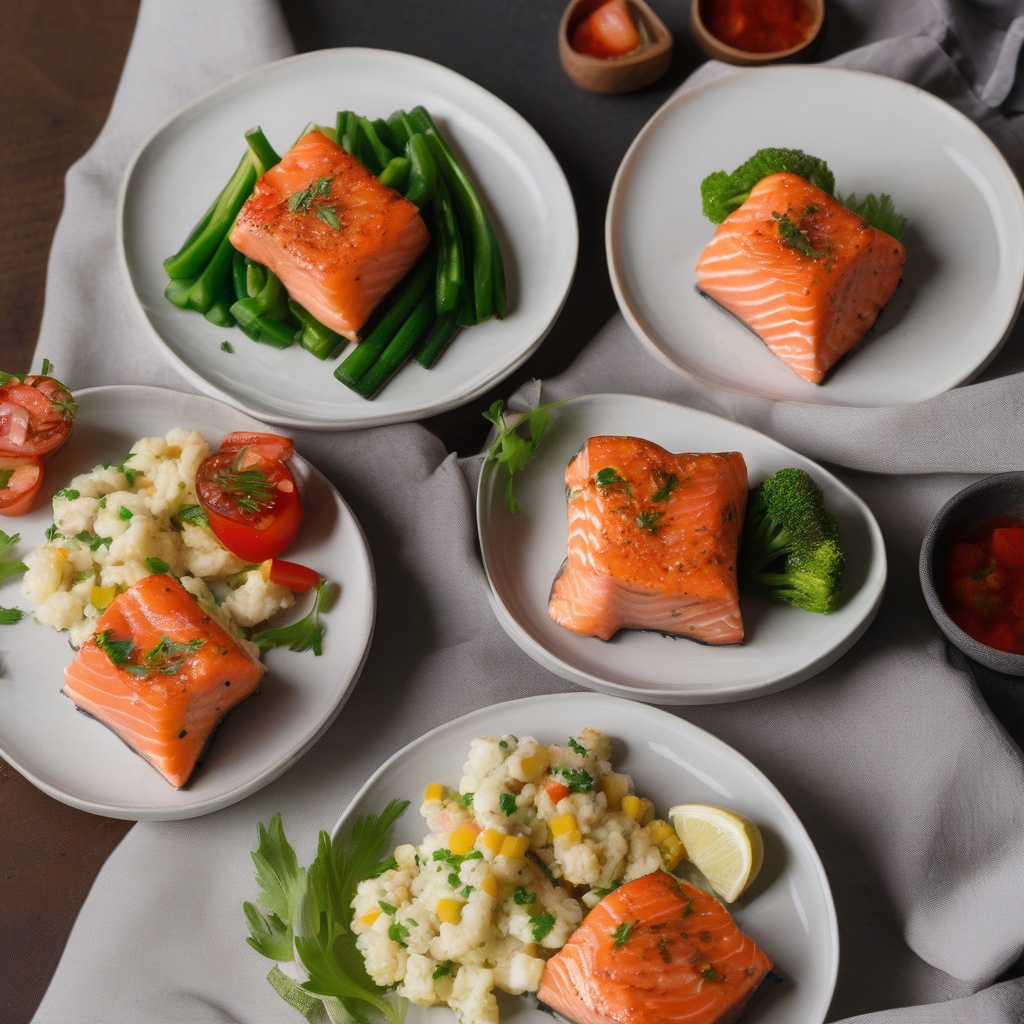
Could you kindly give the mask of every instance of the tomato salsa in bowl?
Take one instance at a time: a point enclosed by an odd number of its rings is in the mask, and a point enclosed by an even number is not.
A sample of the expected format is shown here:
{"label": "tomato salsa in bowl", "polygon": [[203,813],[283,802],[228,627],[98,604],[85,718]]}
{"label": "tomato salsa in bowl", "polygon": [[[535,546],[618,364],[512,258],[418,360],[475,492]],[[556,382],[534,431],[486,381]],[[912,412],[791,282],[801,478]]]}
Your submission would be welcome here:
{"label": "tomato salsa in bowl", "polygon": [[1007,675],[1024,676],[1024,472],[1010,472],[985,478],[959,491],[938,511],[923,541],[919,563],[921,586],[929,608],[943,634],[972,660]]}

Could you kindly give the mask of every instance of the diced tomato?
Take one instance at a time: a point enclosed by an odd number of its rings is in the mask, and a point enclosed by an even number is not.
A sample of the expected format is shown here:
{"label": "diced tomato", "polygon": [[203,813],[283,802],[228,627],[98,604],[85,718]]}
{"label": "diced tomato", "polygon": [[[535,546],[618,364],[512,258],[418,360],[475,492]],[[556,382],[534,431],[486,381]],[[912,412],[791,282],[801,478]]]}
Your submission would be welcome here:
{"label": "diced tomato", "polygon": [[968,575],[981,569],[985,563],[986,555],[984,545],[980,543],[959,542],[952,545],[945,558],[945,572],[950,576]]}
{"label": "diced tomato", "polygon": [[70,437],[77,408],[70,392],[63,384],[48,376],[30,375],[22,379],[13,377],[0,387],[0,454],[21,457],[29,456],[44,457],[56,451]]}
{"label": "diced tomato", "polygon": [[1000,619],[989,628],[984,636],[984,642],[989,646],[1002,651],[1020,653],[1021,645],[1017,632],[1011,623]]}
{"label": "diced tomato", "polygon": [[544,786],[546,792],[553,804],[557,805],[561,800],[570,795],[570,789],[565,785],[554,778],[549,776],[545,781]]}
{"label": "diced tomato", "polygon": [[993,557],[1001,563],[1010,566],[1019,567],[1024,566],[1024,527],[1001,527],[993,530],[991,544]]}
{"label": "diced tomato", "polygon": [[201,463],[196,476],[196,491],[201,506],[206,513],[211,529],[226,548],[247,562],[258,563],[277,556],[288,548],[298,533],[303,513],[301,500],[295,480],[286,464],[293,452],[291,440],[275,435],[233,434],[224,439],[232,445],[242,441],[237,447],[223,447]]}
{"label": "diced tomato", "polygon": [[598,58],[609,58],[622,56],[637,48],[642,43],[637,26],[626,0],[606,0],[575,26],[570,41],[572,48],[578,52]]}
{"label": "diced tomato", "polygon": [[40,489],[43,478],[43,467],[42,460],[36,456],[16,457],[0,456],[0,514],[7,516],[19,516],[29,512]]}
{"label": "diced tomato", "polygon": [[305,594],[319,585],[321,581],[321,575],[314,570],[298,563],[277,558],[273,558],[262,562],[261,570],[265,578],[271,582],[284,587],[296,594]]}

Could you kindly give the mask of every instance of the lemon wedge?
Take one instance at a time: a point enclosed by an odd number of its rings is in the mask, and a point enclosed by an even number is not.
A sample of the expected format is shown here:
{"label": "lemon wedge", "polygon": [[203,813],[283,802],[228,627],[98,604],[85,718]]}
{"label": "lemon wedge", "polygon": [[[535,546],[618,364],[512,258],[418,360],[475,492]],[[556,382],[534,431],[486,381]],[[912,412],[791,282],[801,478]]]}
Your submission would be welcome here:
{"label": "lemon wedge", "polygon": [[687,857],[699,870],[721,900],[728,903],[735,901],[755,879],[761,867],[763,859],[763,841],[757,825],[749,819],[733,811],[707,804],[681,804],[670,808],[668,815],[685,850]]}

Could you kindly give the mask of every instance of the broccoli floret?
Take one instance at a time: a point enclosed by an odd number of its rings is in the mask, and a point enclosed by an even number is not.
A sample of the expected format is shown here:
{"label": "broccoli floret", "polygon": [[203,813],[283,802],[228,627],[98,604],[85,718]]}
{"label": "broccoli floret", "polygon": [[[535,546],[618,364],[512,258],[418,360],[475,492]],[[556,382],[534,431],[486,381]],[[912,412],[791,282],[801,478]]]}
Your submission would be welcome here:
{"label": "broccoli floret", "polygon": [[839,533],[835,518],[826,510],[822,488],[802,469],[784,468],[749,491],[740,556],[741,573],[757,590],[774,599],[816,613],[827,613],[833,609],[838,598],[845,557],[839,542]]}
{"label": "broccoli floret", "polygon": [[745,202],[758,182],[769,175],[784,172],[797,174],[829,194],[834,194],[835,183],[834,176],[825,161],[799,150],[782,148],[762,148],[730,174],[722,170],[711,173],[701,183],[702,206],[704,215],[715,224],[719,224],[731,213]]}

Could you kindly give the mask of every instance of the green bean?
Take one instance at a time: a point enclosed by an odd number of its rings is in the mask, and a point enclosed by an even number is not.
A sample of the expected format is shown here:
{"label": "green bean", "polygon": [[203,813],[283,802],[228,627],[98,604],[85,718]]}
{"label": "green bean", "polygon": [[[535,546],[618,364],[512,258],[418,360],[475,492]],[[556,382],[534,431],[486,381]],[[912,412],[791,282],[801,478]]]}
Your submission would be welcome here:
{"label": "green bean", "polygon": [[321,360],[329,359],[343,342],[342,336],[322,323],[307,310],[294,300],[289,299],[288,306],[291,313],[301,325],[299,339],[301,346]]}
{"label": "green bean", "polygon": [[428,251],[418,262],[408,277],[399,287],[395,298],[375,328],[356,347],[334,371],[335,378],[354,389],[359,380],[367,373],[391,341],[420,299],[434,274],[434,261],[432,253]]}
{"label": "green bean", "polygon": [[378,359],[356,384],[355,390],[368,400],[373,397],[409,359],[417,343],[434,318],[434,302],[433,297],[427,289]]}
{"label": "green bean", "polygon": [[247,286],[248,268],[249,262],[246,256],[241,252],[236,250],[232,258],[232,282],[234,295],[236,300],[250,297],[250,293]]}
{"label": "green bean", "polygon": [[216,257],[219,247],[230,231],[241,207],[252,191],[257,177],[255,165],[251,154],[247,149],[231,179],[221,192],[211,210],[209,218],[201,230],[192,234],[188,242],[174,255],[165,260],[163,266],[169,277],[177,278],[201,275],[208,263]]}
{"label": "green bean", "polygon": [[377,177],[381,183],[399,192],[405,192],[409,184],[410,170],[410,161],[407,157],[397,156],[390,160],[386,166]]}
{"label": "green bean", "polygon": [[455,310],[464,279],[462,240],[449,190],[442,179],[437,182],[434,203],[434,236],[437,244],[436,309],[439,314]]}
{"label": "green bean", "polygon": [[258,165],[256,170],[261,175],[280,162],[280,157],[272,146],[259,126],[255,126],[244,133],[251,154]]}
{"label": "green bean", "polygon": [[426,369],[430,369],[445,351],[458,332],[459,328],[455,312],[451,311],[437,316],[413,357],[415,361]]}
{"label": "green bean", "polygon": [[410,136],[405,145],[405,152],[410,163],[409,184],[404,197],[413,203],[422,210],[435,196],[438,175],[437,168],[425,138],[422,134],[418,133]]}
{"label": "green bean", "polygon": [[182,309],[188,309],[188,294],[191,287],[194,284],[195,278],[170,278],[164,292],[165,297],[176,307]]}
{"label": "green bean", "polygon": [[231,244],[227,233],[225,233],[212,256],[188,291],[188,308],[206,313],[228,285],[231,275],[233,254],[235,250]]}

